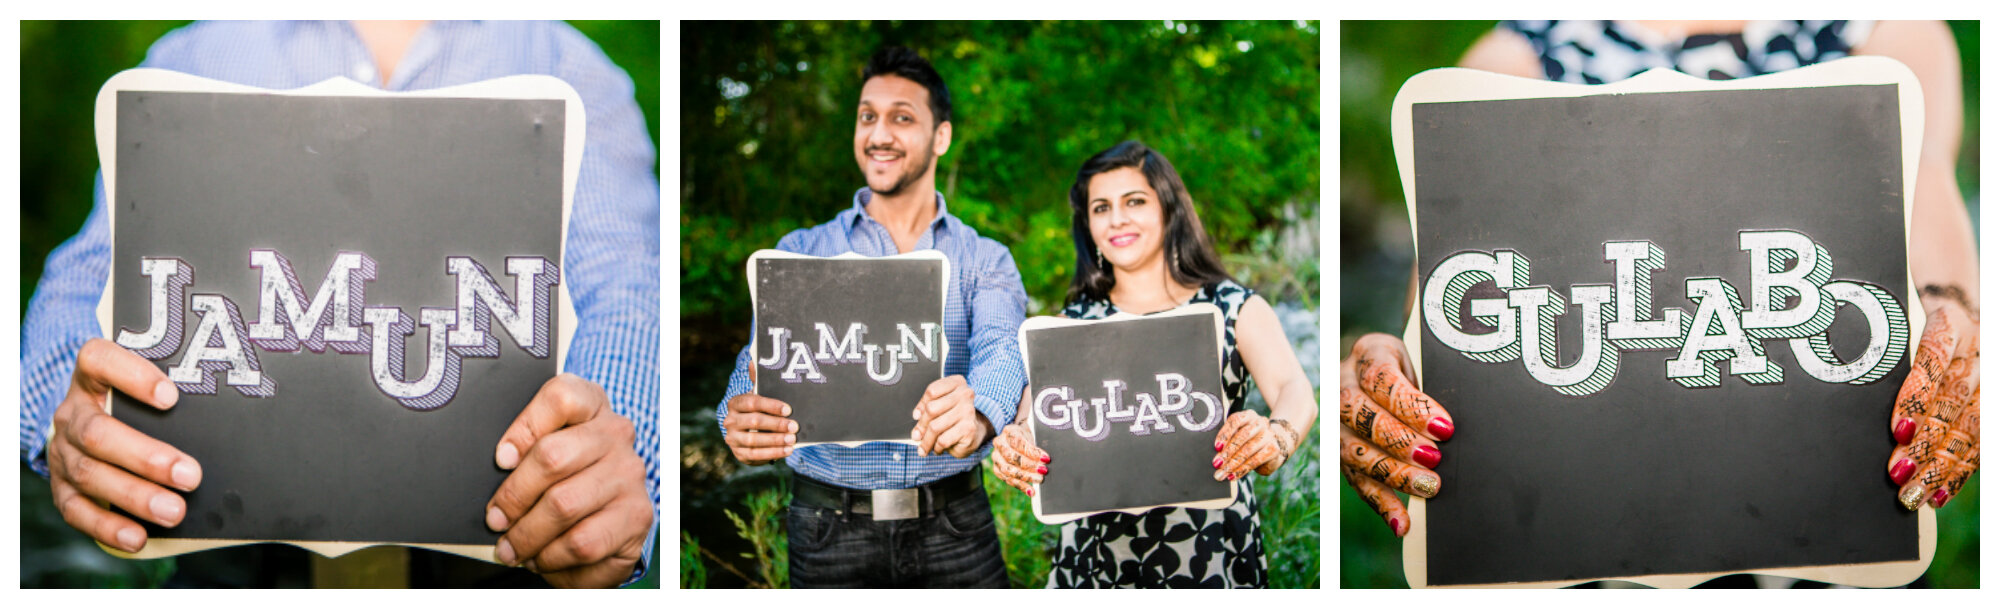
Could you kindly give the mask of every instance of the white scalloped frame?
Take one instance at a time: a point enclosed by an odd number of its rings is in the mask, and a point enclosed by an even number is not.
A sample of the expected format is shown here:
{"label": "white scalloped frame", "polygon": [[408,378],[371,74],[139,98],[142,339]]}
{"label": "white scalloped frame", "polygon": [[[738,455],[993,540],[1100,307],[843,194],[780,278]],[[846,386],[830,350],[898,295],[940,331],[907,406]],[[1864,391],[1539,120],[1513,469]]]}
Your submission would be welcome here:
{"label": "white scalloped frame", "polygon": [[[95,135],[107,202],[116,200],[117,93],[125,91],[159,91],[257,94],[314,97],[449,98],[556,100],[565,102],[565,135],[563,145],[562,227],[559,247],[566,252],[568,230],[586,133],[585,110],[579,94],[568,83],[547,75],[518,75],[443,88],[404,92],[384,91],[340,76],[297,89],[275,90],[231,83],[163,69],[140,68],[123,71],[110,78],[100,89],[95,106]],[[468,544],[412,544],[393,542],[357,541],[336,542],[274,539],[178,539],[151,539],[140,552],[130,553],[99,543],[106,552],[122,558],[157,558],[204,550],[256,543],[281,543],[296,546],[332,559],[370,546],[393,545],[424,548],[497,563],[496,546]],[[577,323],[568,280],[558,283],[558,331],[555,353],[557,369],[561,371]],[[111,336],[113,285],[118,278],[107,268],[106,287],[95,311],[102,335]],[[116,205],[105,206],[114,233],[118,214]]]}
{"label": "white scalloped frame", "polygon": [[[1852,57],[1769,75],[1713,82],[1659,67],[1623,81],[1602,85],[1584,85],[1543,81],[1462,68],[1441,68],[1422,72],[1408,79],[1395,97],[1391,116],[1392,137],[1411,224],[1411,240],[1419,246],[1416,226],[1412,105],[1428,103],[1576,97],[1611,94],[1772,89],[1891,84],[1898,86],[1902,136],[1904,243],[1907,250],[1924,118],[1921,88],[1914,74],[1901,63],[1885,57]],[[1686,588],[1720,576],[1740,573],[1773,575],[1863,587],[1889,587],[1909,583],[1926,571],[1936,551],[1936,515],[1927,503],[1919,509],[1919,558],[1911,561],[1760,569],[1458,586],[1430,586],[1427,581],[1427,537],[1426,500],[1412,496],[1408,506],[1412,522],[1403,542],[1404,575],[1412,587],[1489,588],[1555,588],[1602,580],[1621,580],[1659,588]],[[1403,338],[1407,345],[1420,341],[1420,319],[1410,311]],[[1908,307],[1910,328],[1923,328],[1924,318],[1922,307]],[[1420,384],[1424,369],[1419,348],[1408,353]],[[1918,303],[1914,282],[1908,280],[1907,263],[1905,303]]]}

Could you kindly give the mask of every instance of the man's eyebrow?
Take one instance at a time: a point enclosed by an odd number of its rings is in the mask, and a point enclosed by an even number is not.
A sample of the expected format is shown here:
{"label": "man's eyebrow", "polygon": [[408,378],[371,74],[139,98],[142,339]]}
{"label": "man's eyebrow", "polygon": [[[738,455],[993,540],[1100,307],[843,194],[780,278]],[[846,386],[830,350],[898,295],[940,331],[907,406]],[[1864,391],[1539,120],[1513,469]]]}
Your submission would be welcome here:
{"label": "man's eyebrow", "polygon": [[[890,108],[901,107],[916,108],[915,104],[908,101],[901,100],[897,100],[887,104]],[[858,107],[869,107],[873,105],[869,100],[864,98],[860,102]]]}

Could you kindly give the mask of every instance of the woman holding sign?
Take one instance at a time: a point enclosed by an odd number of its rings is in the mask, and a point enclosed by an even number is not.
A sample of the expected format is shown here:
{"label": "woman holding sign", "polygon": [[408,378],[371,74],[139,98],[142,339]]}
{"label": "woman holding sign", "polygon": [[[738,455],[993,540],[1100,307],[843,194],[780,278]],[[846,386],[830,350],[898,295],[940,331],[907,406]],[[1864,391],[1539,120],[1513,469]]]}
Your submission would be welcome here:
{"label": "woman holding sign", "polygon": [[[1313,426],[1318,411],[1312,389],[1270,304],[1229,277],[1193,209],[1193,201],[1176,171],[1163,155],[1139,142],[1127,141],[1095,155],[1084,164],[1070,192],[1077,263],[1063,316],[1078,319],[1101,319],[1120,312],[1147,314],[1208,302],[1223,310],[1225,325],[1223,380],[1231,412],[1215,437],[1214,478],[1235,481],[1238,499],[1225,509],[1158,508],[1141,514],[1107,512],[1063,524],[1049,585],[1056,587],[1263,587],[1267,580],[1256,497],[1246,477],[1252,471],[1269,476],[1287,461]],[[1051,468],[1087,466],[1055,462],[1030,439],[1025,417],[1018,417],[994,443],[994,467],[1004,481],[1030,495]],[[1244,408],[1246,381],[1254,377],[1271,411],[1269,418]]]}
{"label": "woman holding sign", "polygon": [[[1879,55],[1899,60],[1913,71],[1924,89],[1925,123],[1909,242],[1909,266],[1928,319],[1912,361],[1914,368],[1903,384],[1886,427],[1898,445],[1884,461],[1886,477],[1897,486],[1897,501],[1906,509],[1947,504],[1978,468],[1979,408],[1978,360],[1979,294],[1976,241],[1954,174],[1963,122],[1957,50],[1950,31],[1940,22],[1583,22],[1508,21],[1476,42],[1461,62],[1462,66],[1522,77],[1591,84],[1621,80],[1665,61],[1663,47],[1607,43],[1612,39],[1679,41],[1675,68],[1717,79],[1756,76],[1779,70],[1770,66],[1807,65],[1853,55]],[[1347,480],[1399,537],[1408,532],[1410,521],[1396,491],[1429,498],[1438,492],[1435,442],[1450,439],[1453,429],[1449,415],[1409,381],[1416,377],[1401,339],[1376,332],[1359,338],[1341,367],[1342,470]],[[1753,41],[1781,37],[1820,40],[1809,52],[1780,44],[1741,44],[1748,35]],[[1562,52],[1569,47],[1590,49],[1581,54]]]}

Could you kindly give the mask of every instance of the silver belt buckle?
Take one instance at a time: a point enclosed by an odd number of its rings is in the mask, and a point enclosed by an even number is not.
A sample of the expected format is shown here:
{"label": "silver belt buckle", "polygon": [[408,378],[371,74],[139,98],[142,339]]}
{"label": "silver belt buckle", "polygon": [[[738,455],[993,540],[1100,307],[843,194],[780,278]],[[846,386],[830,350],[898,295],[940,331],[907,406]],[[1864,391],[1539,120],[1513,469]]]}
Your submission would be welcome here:
{"label": "silver belt buckle", "polygon": [[874,521],[884,521],[911,519],[919,517],[919,489],[915,488],[872,490],[871,514]]}

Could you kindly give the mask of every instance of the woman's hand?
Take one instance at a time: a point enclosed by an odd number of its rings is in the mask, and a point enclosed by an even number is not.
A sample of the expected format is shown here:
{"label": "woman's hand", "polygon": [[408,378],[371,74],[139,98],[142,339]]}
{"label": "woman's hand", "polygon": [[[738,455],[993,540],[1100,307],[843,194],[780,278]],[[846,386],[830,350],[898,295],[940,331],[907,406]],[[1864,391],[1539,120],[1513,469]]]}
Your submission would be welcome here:
{"label": "woman's hand", "polygon": [[1252,469],[1263,475],[1271,475],[1283,464],[1297,445],[1296,435],[1288,436],[1263,415],[1245,409],[1230,415],[1218,432],[1215,447],[1218,453],[1212,463],[1216,470],[1214,476],[1215,480],[1234,480],[1245,476]]}
{"label": "woman's hand", "polygon": [[1003,481],[1030,496],[1034,495],[1033,485],[1041,482],[1048,471],[1046,466],[1050,461],[1049,454],[1036,447],[1024,422],[1016,422],[1005,427],[993,443],[991,458],[996,474]]}
{"label": "woman's hand", "polygon": [[1343,477],[1380,514],[1398,537],[1407,533],[1410,521],[1402,501],[1395,494],[1395,490],[1426,498],[1436,496],[1442,480],[1432,468],[1442,460],[1436,442],[1450,439],[1456,430],[1447,411],[1409,382],[1415,371],[1409,365],[1404,344],[1398,339],[1383,333],[1372,333],[1359,338],[1342,364],[1340,398],[1340,451]]}
{"label": "woman's hand", "polygon": [[1929,310],[1927,324],[1912,364],[1912,370],[1900,390],[1891,416],[1891,431],[1898,443],[1888,462],[1889,478],[1900,487],[1897,498],[1906,509],[1915,510],[1924,500],[1939,508],[1955,496],[1978,466],[1980,405],[1978,313],[1968,308],[1961,294],[1927,286],[1923,293]]}

